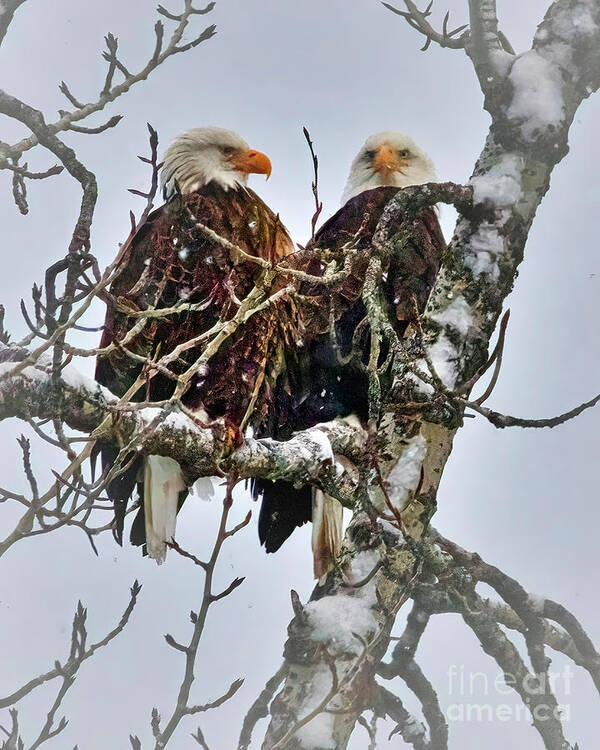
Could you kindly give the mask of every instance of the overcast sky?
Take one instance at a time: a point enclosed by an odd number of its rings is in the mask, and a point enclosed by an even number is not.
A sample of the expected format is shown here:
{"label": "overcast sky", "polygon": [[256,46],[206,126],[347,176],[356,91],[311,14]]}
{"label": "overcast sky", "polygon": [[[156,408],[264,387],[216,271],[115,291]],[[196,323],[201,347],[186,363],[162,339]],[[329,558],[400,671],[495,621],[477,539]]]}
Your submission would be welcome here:
{"label": "overcast sky", "polygon": [[[308,125],[319,155],[325,217],[337,209],[349,164],[367,134],[389,129],[407,132],[432,156],[442,180],[467,181],[489,125],[472,67],[463,53],[433,47],[423,55],[419,35],[373,0],[221,0],[211,16],[195,18],[189,36],[208,22],[218,23],[218,36],[188,53],[175,57],[105,112],[127,115],[117,128],[99,136],[64,136],[99,179],[100,193],[93,233],[93,251],[106,265],[128,232],[128,211],[141,209],[126,187],[146,188],[147,169],[135,157],[147,151],[146,121],[157,128],[163,148],[183,129],[210,124],[231,128],[272,158],[274,172],[268,184],[254,177],[251,185],[280,214],[297,241],[306,241],[312,209],[311,169],[300,127]],[[167,631],[185,643],[190,631],[188,612],[199,607],[202,580],[197,568],[172,555],[160,569],[132,548],[117,548],[109,534],[99,540],[100,557],[94,557],[84,536],[71,529],[19,543],[0,562],[0,695],[7,694],[66,655],[72,613],[79,597],[88,606],[90,638],[102,637],[118,619],[134,577],[144,583],[139,605],[126,632],[84,666],[63,707],[71,723],[54,747],[93,750],[128,747],[128,733],[138,733],[146,748],[153,746],[148,720],[153,705],[169,716],[184,663],[161,639]],[[527,588],[566,604],[600,643],[600,609],[597,596],[598,542],[598,411],[591,411],[553,431],[499,431],[479,419],[469,421],[458,437],[440,489],[435,524],[444,534],[515,576]],[[571,153],[553,173],[551,189],[536,218],[513,295],[502,377],[489,404],[500,411],[530,417],[552,416],[588,399],[600,389],[598,305],[600,278],[597,239],[600,96],[582,106],[570,138]],[[193,701],[201,703],[218,696],[237,676],[247,681],[231,703],[199,719],[211,750],[230,750],[236,742],[244,712],[279,665],[291,610],[288,590],[295,588],[305,600],[312,589],[309,529],[300,530],[275,557],[259,549],[254,521],[224,550],[218,581],[246,575],[244,585],[211,611],[199,658]],[[140,68],[153,48],[154,1],[150,0],[89,2],[29,0],[18,12],[0,54],[3,88],[44,111],[49,122],[66,103],[56,85],[64,78],[78,98],[92,102],[104,82],[105,66],[99,54],[107,30],[118,36],[125,64],[132,70]],[[30,186],[30,215],[22,218],[11,203],[9,179],[0,172],[3,269],[0,278],[0,297],[15,335],[23,332],[18,305],[49,263],[64,254],[78,209],[80,190],[67,174]],[[435,618],[418,649],[418,661],[437,687],[443,705],[508,703],[513,711],[519,700],[492,687],[498,672],[457,617]],[[521,721],[451,722],[451,746],[463,750],[540,747],[535,730]],[[559,698],[570,706],[567,736],[586,750],[597,746],[597,702],[588,676],[576,668],[567,694]],[[179,517],[178,537],[183,546],[203,557],[212,541],[220,504],[190,500]],[[518,52],[526,49],[549,0],[498,0],[502,28]],[[15,422],[1,425],[0,486],[24,490],[15,438],[24,426]],[[20,707],[26,740],[33,741],[53,700],[52,688],[38,691]],[[451,667],[487,674],[489,695],[480,677],[472,690],[448,684]],[[48,477],[54,454],[36,443],[34,460],[41,476]],[[466,21],[466,0],[446,0],[437,10],[450,9],[457,25]],[[184,723],[172,747],[198,747],[189,736],[197,722]],[[3,120],[0,139],[9,142],[25,134],[21,127]],[[44,169],[54,161],[42,151],[28,153],[30,169]],[[243,518],[251,502],[241,490],[235,504],[235,517]],[[0,525],[7,531],[16,514],[10,506],[0,507]],[[366,748],[366,736],[359,727],[351,748]],[[446,237],[452,236],[452,212],[442,212]],[[88,321],[100,325],[103,311],[98,307]],[[383,732],[380,747],[401,747],[401,739],[387,744]],[[416,707],[409,695],[396,685],[408,707]],[[555,657],[552,670],[562,671],[565,661]],[[169,9],[178,12],[179,0],[170,0]]]}

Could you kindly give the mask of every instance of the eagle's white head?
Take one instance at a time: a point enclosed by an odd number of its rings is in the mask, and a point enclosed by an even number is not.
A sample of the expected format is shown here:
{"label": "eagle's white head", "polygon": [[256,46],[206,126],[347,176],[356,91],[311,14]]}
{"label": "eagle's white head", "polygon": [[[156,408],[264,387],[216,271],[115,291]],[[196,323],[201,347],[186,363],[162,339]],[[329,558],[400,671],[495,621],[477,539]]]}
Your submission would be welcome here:
{"label": "eagle's white head", "polygon": [[175,190],[175,182],[181,194],[188,194],[212,182],[227,190],[246,185],[249,173],[266,174],[267,180],[271,173],[271,162],[265,154],[250,148],[246,141],[234,132],[222,128],[212,127],[203,127],[189,130],[177,137],[167,150],[164,159],[161,175],[161,181],[165,198],[170,197]]}
{"label": "eagle's white head", "polygon": [[393,132],[383,132],[369,136],[353,161],[342,197],[342,204],[364,191],[383,186],[393,186],[401,188],[437,180],[435,169],[430,158],[408,136]]}

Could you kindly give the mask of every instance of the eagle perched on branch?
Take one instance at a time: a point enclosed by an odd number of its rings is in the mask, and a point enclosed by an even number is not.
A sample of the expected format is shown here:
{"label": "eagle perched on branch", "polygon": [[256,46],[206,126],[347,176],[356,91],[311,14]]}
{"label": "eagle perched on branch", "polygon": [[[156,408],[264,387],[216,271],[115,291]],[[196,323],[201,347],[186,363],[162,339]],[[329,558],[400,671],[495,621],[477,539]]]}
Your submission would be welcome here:
{"label": "eagle perched on branch", "polygon": [[[292,355],[291,330],[294,316],[290,300],[283,297],[254,314],[246,299],[252,291],[256,308],[275,290],[264,285],[264,267],[232,251],[231,244],[251,256],[275,263],[294,251],[293,243],[278,217],[246,184],[249,173],[271,175],[271,163],[265,154],[250,148],[240,136],[221,128],[207,127],[186,131],[166,151],[161,176],[167,203],[152,213],[127,247],[111,287],[101,346],[105,351],[99,355],[95,378],[117,395],[128,400],[159,402],[178,397],[185,411],[206,427],[218,420],[234,443],[239,441],[244,427],[267,419],[275,381],[286,373],[284,354]],[[188,491],[181,467],[172,458],[152,455],[137,459],[108,484],[107,492],[115,507],[115,538],[121,543],[126,506],[137,484],[142,503],[131,530],[132,544],[146,544],[147,554],[161,563],[166,553],[166,542],[174,536],[176,514]],[[110,470],[120,451],[110,445],[100,446],[104,471]],[[238,325],[228,325],[240,310],[245,314]]]}
{"label": "eagle perched on branch", "polygon": [[[364,363],[368,358],[370,336],[365,307],[361,298],[371,243],[384,209],[399,189],[436,180],[433,161],[407,136],[392,131],[369,136],[353,161],[344,191],[342,208],[322,226],[306,249],[308,261],[304,270],[313,275],[323,275],[323,265],[313,251],[319,249],[343,254],[347,250],[359,251],[359,256],[348,277],[337,287],[305,283],[300,292],[314,304],[303,305],[305,392],[299,395],[291,421],[286,413],[279,416],[270,434],[277,439],[289,439],[292,433],[335,418],[353,415],[366,424],[369,414],[368,383]],[[309,486],[298,489],[291,484],[257,479],[253,484],[254,497],[263,496],[259,524],[259,537],[267,552],[275,552],[297,527],[309,520],[313,522],[312,542],[315,578],[321,578],[330,570],[340,549],[342,532],[342,507],[338,501]],[[445,245],[435,209],[426,208],[411,224],[409,237],[398,254],[391,257],[382,279],[390,316],[397,334],[402,337],[417,314],[423,312],[436,277]]]}

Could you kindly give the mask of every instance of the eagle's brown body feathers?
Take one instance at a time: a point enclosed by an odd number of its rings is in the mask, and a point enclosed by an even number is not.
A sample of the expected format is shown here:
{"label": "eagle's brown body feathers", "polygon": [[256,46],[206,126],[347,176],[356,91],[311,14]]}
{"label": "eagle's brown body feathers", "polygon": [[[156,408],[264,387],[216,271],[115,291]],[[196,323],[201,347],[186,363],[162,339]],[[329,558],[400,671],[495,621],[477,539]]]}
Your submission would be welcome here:
{"label": "eagle's brown body feathers", "polygon": [[[178,346],[183,350],[168,366],[174,374],[182,374],[196,362],[214,338],[214,327],[233,318],[241,302],[251,291],[264,270],[252,261],[241,258],[197,226],[199,222],[248,254],[275,262],[293,251],[292,241],[277,217],[254,192],[244,187],[228,191],[212,183],[188,195],[178,197],[151,214],[128,247],[110,291],[112,299],[108,307],[101,347],[121,342],[141,317],[135,314],[150,308],[163,309],[189,303],[201,308],[147,319],[143,330],[126,344],[99,358],[95,378],[118,396],[123,396],[142,373],[144,383],[131,400],[160,401],[172,397],[177,381],[128,355],[125,349],[149,362],[170,354]],[[181,402],[188,408],[210,420],[222,420],[235,436],[253,404],[251,424],[257,424],[268,417],[269,403],[277,379],[286,377],[285,356],[293,356],[292,338],[295,313],[289,300],[283,299],[250,317],[222,342],[214,354],[192,376]],[[134,466],[107,489],[116,506],[117,522],[116,536],[120,541],[126,502],[140,478],[139,467]],[[144,542],[143,524],[134,524],[132,542]],[[110,466],[117,452],[107,446],[103,450],[104,464]],[[198,339],[194,347],[186,344]],[[202,336],[212,330],[213,336]]]}
{"label": "eagle's brown body feathers", "polygon": [[[304,284],[302,294],[313,299],[301,307],[304,326],[304,393],[298,394],[290,420],[289,411],[281,415],[271,435],[277,439],[288,439],[294,431],[308,428],[318,423],[354,414],[364,421],[368,418],[368,386],[366,374],[361,364],[368,355],[369,338],[368,327],[364,322],[366,312],[361,298],[372,239],[385,207],[398,191],[396,187],[383,186],[363,192],[352,198],[323,225],[307,248],[308,261],[303,269],[314,275],[322,274],[321,264],[312,251],[317,248],[339,251],[349,245],[366,253],[353,265],[353,272],[338,286],[332,288],[314,283]],[[435,210],[429,208],[422,211],[412,223],[406,241],[397,253],[393,253],[385,270],[385,294],[397,333],[401,338],[416,315],[415,302],[419,313],[423,312],[437,274],[445,245]],[[263,496],[259,527],[260,540],[269,552],[276,551],[295,529],[312,518],[312,488],[308,486],[298,489],[287,483],[255,480],[253,494]],[[358,337],[360,349],[346,364],[341,365],[338,354],[349,356]],[[337,347],[333,345],[330,313],[332,309]],[[296,258],[296,265],[301,265],[301,255]],[[355,338],[358,325],[362,329]]]}

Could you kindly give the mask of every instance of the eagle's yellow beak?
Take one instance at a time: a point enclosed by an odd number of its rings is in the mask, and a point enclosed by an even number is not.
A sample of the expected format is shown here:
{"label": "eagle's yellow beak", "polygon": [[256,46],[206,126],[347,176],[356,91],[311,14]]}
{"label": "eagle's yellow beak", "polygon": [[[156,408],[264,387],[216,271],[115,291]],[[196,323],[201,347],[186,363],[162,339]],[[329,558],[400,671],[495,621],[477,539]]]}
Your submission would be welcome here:
{"label": "eagle's yellow beak", "polygon": [[238,153],[230,159],[236,171],[248,174],[250,173],[265,174],[267,180],[271,174],[272,166],[268,157],[263,153],[255,150],[249,149],[249,150]]}
{"label": "eagle's yellow beak", "polygon": [[388,175],[393,172],[402,172],[403,168],[409,166],[408,162],[402,159],[399,155],[396,149],[392,148],[389,144],[382,144],[377,150],[375,157],[373,159],[373,168],[384,176]]}

